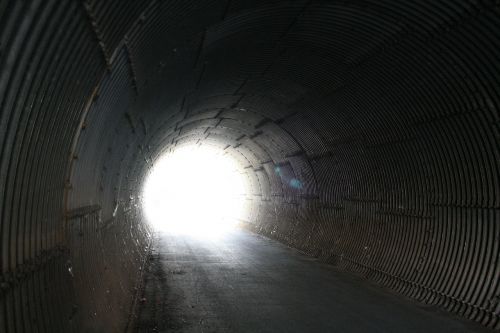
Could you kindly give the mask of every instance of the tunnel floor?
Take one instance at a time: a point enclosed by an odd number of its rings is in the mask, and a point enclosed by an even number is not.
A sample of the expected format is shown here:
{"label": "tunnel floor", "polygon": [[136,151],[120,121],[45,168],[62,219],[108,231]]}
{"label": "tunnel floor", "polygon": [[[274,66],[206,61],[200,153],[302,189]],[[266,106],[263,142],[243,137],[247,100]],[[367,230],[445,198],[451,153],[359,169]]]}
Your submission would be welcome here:
{"label": "tunnel floor", "polygon": [[157,234],[145,277],[143,294],[135,327],[135,332],[456,332],[489,332],[471,323],[462,321],[433,307],[421,305],[381,289],[356,276],[337,271],[333,266],[321,263],[281,244],[243,230],[238,230],[221,238],[208,240],[185,236]]}

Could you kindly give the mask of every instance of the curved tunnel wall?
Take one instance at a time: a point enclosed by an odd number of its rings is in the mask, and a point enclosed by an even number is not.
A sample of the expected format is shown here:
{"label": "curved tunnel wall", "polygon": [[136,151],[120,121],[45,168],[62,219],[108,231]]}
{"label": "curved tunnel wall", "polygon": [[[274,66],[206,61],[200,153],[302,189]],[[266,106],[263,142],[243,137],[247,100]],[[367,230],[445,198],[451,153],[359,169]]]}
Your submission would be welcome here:
{"label": "curved tunnel wall", "polygon": [[190,143],[216,145],[237,159],[252,185],[248,197],[249,213],[245,220],[247,227],[426,303],[434,304],[498,330],[500,305],[499,266],[500,216],[499,89],[500,11],[498,1],[353,1],[105,1],[5,1],[0,1],[0,133],[1,267],[0,330],[13,331],[118,331],[127,328],[151,234],[141,215],[140,190],[147,172],[162,151]]}

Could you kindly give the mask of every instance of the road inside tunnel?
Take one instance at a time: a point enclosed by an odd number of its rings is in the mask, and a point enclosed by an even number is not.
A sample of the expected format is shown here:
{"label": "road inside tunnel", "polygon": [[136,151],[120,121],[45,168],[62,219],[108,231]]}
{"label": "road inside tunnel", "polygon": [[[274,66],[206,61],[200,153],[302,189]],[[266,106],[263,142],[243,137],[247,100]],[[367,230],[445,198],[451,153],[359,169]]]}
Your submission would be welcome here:
{"label": "road inside tunnel", "polygon": [[487,331],[470,322],[462,321],[436,308],[416,303],[376,287],[361,278],[336,270],[334,266],[322,263],[280,243],[242,229],[237,229],[218,238],[202,238],[194,236],[162,233],[156,235],[145,278],[144,285],[135,327],[135,332],[455,332],[483,332]]}
{"label": "road inside tunnel", "polygon": [[[68,0],[0,0],[0,333],[115,333],[136,328],[140,331],[231,332],[457,332],[478,329],[463,320],[500,332],[500,0]],[[215,227],[210,222],[217,222],[222,232],[239,222],[245,228],[213,239]],[[181,153],[194,146],[205,153],[191,160]],[[164,166],[164,177],[150,183],[150,177]],[[183,165],[172,162],[174,155],[189,163]],[[206,156],[207,150],[218,151],[218,157]],[[160,232],[177,228],[176,236]]]}

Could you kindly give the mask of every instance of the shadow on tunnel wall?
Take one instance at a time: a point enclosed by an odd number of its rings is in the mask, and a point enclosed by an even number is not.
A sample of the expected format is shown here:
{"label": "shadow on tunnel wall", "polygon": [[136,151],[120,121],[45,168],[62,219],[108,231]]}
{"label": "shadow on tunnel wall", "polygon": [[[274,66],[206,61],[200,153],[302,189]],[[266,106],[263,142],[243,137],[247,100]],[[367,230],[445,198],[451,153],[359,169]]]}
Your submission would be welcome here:
{"label": "shadow on tunnel wall", "polygon": [[500,143],[500,4],[497,0],[459,1],[318,1],[173,0],[107,1],[16,1],[0,0],[0,229],[1,257],[0,331],[13,332],[106,332],[127,330],[152,234],[141,213],[141,188],[147,173],[161,153],[191,143],[215,146],[237,159],[251,186],[245,226],[417,300],[441,307],[492,328],[500,329]]}

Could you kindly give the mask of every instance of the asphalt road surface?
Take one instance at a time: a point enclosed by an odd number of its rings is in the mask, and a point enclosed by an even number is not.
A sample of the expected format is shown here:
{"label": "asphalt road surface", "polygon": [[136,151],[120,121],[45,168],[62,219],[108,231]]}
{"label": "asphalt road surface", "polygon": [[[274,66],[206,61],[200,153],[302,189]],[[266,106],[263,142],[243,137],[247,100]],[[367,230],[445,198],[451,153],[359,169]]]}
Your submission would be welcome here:
{"label": "asphalt road surface", "polygon": [[350,332],[489,332],[472,323],[466,322],[433,307],[422,305],[386,291],[356,276],[338,271],[333,266],[319,262],[281,244],[243,230],[239,230],[218,239],[202,239],[194,237],[158,234],[145,277],[143,296],[140,301],[139,314],[136,323],[136,332]]}

